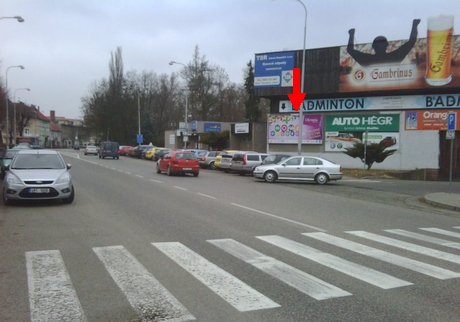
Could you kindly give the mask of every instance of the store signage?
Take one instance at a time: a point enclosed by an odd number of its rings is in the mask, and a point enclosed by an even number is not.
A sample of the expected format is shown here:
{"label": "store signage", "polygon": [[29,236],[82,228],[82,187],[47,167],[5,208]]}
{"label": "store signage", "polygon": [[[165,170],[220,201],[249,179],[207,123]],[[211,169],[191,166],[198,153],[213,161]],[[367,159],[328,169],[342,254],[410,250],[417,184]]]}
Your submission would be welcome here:
{"label": "store signage", "polygon": [[327,131],[335,131],[340,132],[344,131],[353,132],[363,132],[367,131],[380,132],[399,132],[399,114],[379,114],[363,115],[355,114],[353,115],[342,115],[326,116],[326,127]]}

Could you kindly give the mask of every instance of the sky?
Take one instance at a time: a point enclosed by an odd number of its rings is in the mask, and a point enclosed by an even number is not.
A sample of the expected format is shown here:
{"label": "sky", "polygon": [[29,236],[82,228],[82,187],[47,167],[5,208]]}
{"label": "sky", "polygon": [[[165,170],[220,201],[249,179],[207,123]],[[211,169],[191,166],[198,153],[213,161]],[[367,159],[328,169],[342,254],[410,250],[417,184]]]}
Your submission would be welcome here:
{"label": "sky", "polygon": [[[428,17],[444,14],[454,15],[454,34],[460,34],[460,9],[459,0],[207,0],[0,0],[0,17],[21,16],[25,21],[20,23],[13,19],[0,19],[0,78],[5,85],[7,67],[23,65],[26,69],[10,68],[7,75],[10,99],[39,106],[42,113],[48,117],[53,109],[58,117],[81,118],[81,98],[89,95],[93,84],[109,76],[109,62],[112,54],[121,46],[125,73],[131,70],[153,72],[160,74],[179,73],[183,65],[169,65],[170,60],[186,64],[192,61],[195,47],[199,47],[200,55],[204,55],[211,65],[215,65],[224,69],[232,82],[243,84],[245,66],[258,53],[303,49],[304,26],[307,22],[306,49],[341,46],[348,43],[348,29],[355,28],[355,43],[371,43],[376,36],[383,35],[389,40],[409,39],[413,19],[419,18],[418,36],[425,39]],[[300,1],[307,7],[306,12]]]}

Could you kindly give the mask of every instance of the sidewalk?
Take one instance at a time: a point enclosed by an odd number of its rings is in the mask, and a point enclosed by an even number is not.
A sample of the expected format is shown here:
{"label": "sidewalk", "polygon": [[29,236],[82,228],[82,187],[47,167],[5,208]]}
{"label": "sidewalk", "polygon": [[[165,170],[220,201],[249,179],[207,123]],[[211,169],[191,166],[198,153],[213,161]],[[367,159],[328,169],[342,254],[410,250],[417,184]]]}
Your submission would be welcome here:
{"label": "sidewalk", "polygon": [[460,212],[460,194],[452,193],[438,192],[440,193],[434,193],[428,194],[424,196],[425,202],[431,205],[442,208]]}

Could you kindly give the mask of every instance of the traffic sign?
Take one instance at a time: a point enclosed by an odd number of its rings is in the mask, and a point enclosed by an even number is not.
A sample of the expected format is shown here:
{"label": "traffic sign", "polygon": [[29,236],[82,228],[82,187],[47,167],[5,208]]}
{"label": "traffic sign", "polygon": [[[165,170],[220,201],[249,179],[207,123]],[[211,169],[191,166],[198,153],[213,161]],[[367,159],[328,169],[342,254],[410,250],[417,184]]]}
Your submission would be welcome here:
{"label": "traffic sign", "polygon": [[446,139],[449,140],[453,140],[455,137],[455,130],[447,130],[446,133]]}
{"label": "traffic sign", "polygon": [[143,142],[143,134],[137,134],[137,140],[136,140],[138,144],[142,144]]}
{"label": "traffic sign", "polygon": [[447,126],[448,124],[447,130],[451,131],[455,131],[456,129],[456,112],[449,112],[448,115],[448,119]]}

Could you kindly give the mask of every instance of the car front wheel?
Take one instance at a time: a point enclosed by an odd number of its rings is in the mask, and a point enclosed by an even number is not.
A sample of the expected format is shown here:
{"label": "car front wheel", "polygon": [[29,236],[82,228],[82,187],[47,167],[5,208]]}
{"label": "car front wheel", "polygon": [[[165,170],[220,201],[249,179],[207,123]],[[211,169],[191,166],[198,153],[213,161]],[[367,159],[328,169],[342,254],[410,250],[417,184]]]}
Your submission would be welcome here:
{"label": "car front wheel", "polygon": [[322,185],[326,184],[329,180],[329,176],[328,178],[327,174],[323,173],[320,173],[315,176],[315,182],[318,184]]}
{"label": "car front wheel", "polygon": [[73,185],[72,188],[70,196],[67,198],[62,199],[62,202],[65,204],[70,204],[74,201],[75,193]]}
{"label": "car front wheel", "polygon": [[168,165],[167,170],[167,174],[168,176],[172,176],[173,174],[173,173]]}
{"label": "car front wheel", "polygon": [[11,205],[11,201],[7,198],[6,193],[4,188],[3,190],[2,197],[4,205]]}
{"label": "car front wheel", "polygon": [[215,164],[213,163],[215,162],[211,162],[209,165],[209,167],[211,170],[215,170],[216,168]]}
{"label": "car front wheel", "polygon": [[264,178],[266,182],[270,183],[274,183],[277,179],[277,174],[273,171],[268,171],[264,174]]}

